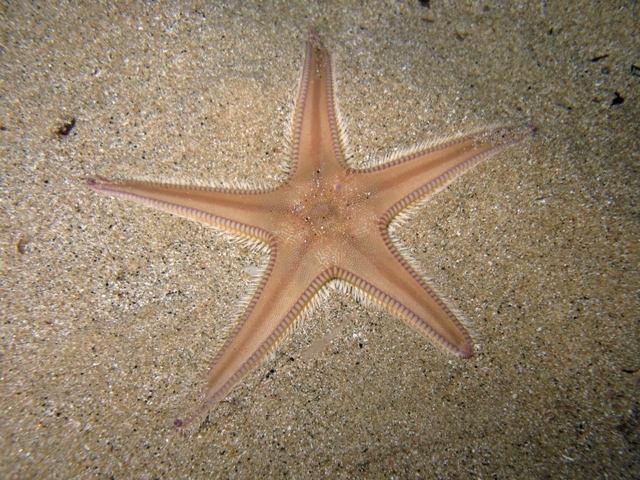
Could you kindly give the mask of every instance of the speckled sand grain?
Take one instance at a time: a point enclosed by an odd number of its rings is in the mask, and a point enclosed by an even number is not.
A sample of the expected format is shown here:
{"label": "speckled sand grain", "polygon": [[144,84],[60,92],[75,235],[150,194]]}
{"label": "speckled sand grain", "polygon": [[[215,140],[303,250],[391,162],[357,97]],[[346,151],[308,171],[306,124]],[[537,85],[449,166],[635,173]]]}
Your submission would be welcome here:
{"label": "speckled sand grain", "polygon": [[[234,2],[222,8],[205,2],[27,6],[18,1],[0,6],[2,37],[0,56],[0,248],[0,478],[636,478],[640,477],[639,358],[639,89],[639,4],[632,2],[465,2],[432,1],[430,10],[414,2],[292,3]],[[495,157],[439,194],[403,231],[400,238],[434,283],[470,320],[480,350],[467,361],[447,357],[392,316],[336,293],[280,350],[230,395],[195,435],[184,437],[172,428],[173,419],[198,406],[201,381],[224,332],[234,320],[234,303],[247,286],[247,270],[264,259],[193,223],[93,194],[84,181],[95,174],[278,182],[287,159],[290,113],[297,86],[306,30],[314,28],[338,60],[338,97],[357,162],[415,142],[487,122],[533,123],[539,128],[534,138]],[[344,327],[325,351],[306,359],[306,348],[344,321]],[[55,132],[73,117],[77,123],[66,137]]]}

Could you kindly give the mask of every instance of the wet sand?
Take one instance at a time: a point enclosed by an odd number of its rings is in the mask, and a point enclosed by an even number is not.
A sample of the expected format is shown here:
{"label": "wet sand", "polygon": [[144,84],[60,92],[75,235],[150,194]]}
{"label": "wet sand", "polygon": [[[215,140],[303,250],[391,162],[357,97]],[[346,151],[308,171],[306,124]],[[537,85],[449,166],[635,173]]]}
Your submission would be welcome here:
{"label": "wet sand", "polygon": [[[182,5],[2,7],[0,108],[1,182],[1,389],[0,477],[6,478],[287,478],[637,478],[640,474],[639,245],[638,9],[619,2],[530,2],[522,7],[485,3],[455,9],[433,0],[430,9],[408,1],[344,7],[304,3],[272,6],[242,2],[225,7]],[[535,137],[489,160],[438,194],[398,233],[399,239],[436,287],[469,319],[479,351],[470,361],[448,357],[393,316],[334,292],[278,352],[235,389],[194,435],[180,435],[171,422],[198,407],[206,368],[235,318],[235,301],[245,293],[251,268],[265,259],[195,223],[94,194],[85,183],[93,175],[276,183],[285,177],[291,117],[307,29],[314,28],[337,59],[338,98],[356,163],[394,152],[395,148],[487,123],[534,124]],[[330,333],[324,349],[313,343]]]}

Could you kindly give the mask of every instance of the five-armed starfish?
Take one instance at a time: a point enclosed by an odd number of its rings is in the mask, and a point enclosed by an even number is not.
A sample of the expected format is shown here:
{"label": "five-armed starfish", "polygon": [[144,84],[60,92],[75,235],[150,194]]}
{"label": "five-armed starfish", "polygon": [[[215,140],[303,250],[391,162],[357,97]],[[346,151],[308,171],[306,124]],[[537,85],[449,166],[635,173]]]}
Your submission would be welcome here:
{"label": "five-armed starfish", "polygon": [[197,426],[207,413],[280,342],[300,318],[311,309],[319,291],[331,283],[385,308],[419,331],[436,345],[460,357],[473,355],[472,340],[463,325],[395,246],[388,230],[391,222],[399,215],[480,162],[524,137],[527,130],[492,126],[433,142],[419,144],[386,161],[364,169],[353,168],[345,154],[346,145],[334,94],[332,66],[328,52],[314,33],[310,31],[293,124],[293,142],[288,180],[276,188],[263,189],[213,188],[142,181],[91,179],[88,184],[97,192],[119,197],[198,221],[269,249],[269,259],[232,332],[213,360],[209,371],[207,400],[200,410],[185,421],[175,420],[175,425],[181,429]]}

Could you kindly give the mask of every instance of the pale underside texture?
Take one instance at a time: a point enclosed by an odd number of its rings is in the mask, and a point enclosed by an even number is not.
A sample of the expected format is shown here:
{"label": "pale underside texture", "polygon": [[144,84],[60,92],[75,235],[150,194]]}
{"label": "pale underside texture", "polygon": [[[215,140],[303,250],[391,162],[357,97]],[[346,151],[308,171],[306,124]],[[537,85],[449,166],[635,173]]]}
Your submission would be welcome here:
{"label": "pale underside texture", "polygon": [[175,425],[184,429],[197,427],[208,411],[213,407],[278,344],[301,316],[311,308],[319,291],[332,281],[337,281],[344,288],[389,310],[441,348],[461,357],[473,355],[472,339],[460,321],[394,246],[388,232],[389,225],[399,214],[493,154],[523,138],[530,130],[501,127],[487,127],[436,142],[421,144],[382,164],[367,169],[354,169],[345,158],[345,143],[335,102],[331,60],[328,52],[315,35],[310,33],[307,43],[302,78],[294,116],[292,155],[288,179],[278,188],[245,190],[134,181],[90,180],[89,184],[96,192],[125,198],[148,206],[202,222],[231,234],[268,247],[271,256],[256,288],[248,299],[234,329],[213,360],[209,371],[207,401],[199,411],[186,420],[176,420]]}

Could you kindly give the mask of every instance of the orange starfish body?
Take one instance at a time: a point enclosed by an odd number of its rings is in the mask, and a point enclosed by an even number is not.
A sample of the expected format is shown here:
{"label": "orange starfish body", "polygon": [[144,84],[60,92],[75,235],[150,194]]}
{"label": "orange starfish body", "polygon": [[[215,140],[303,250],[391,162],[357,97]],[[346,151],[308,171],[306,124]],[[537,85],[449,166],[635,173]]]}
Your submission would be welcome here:
{"label": "orange starfish body", "polygon": [[435,142],[422,143],[376,165],[359,169],[351,166],[345,154],[346,145],[335,100],[330,55],[315,34],[310,32],[307,43],[302,78],[293,121],[293,141],[289,175],[284,183],[273,189],[214,188],[142,181],[93,179],[88,183],[96,192],[123,198],[200,222],[268,248],[269,258],[253,293],[248,297],[235,327],[213,360],[207,377],[208,389],[206,404],[190,418],[173,422],[181,429],[196,428],[208,412],[280,342],[302,316],[311,309],[319,291],[333,281],[343,290],[382,306],[416,329],[439,347],[462,358],[473,355],[472,338],[454,313],[438,296],[392,242],[389,230],[390,223],[438,189],[485,159],[526,136],[527,129],[496,126],[482,128]]}

